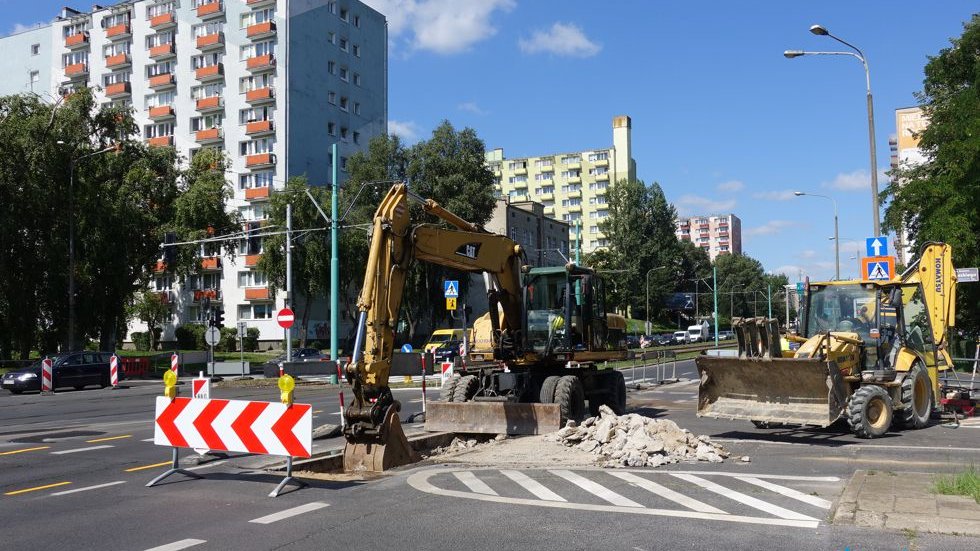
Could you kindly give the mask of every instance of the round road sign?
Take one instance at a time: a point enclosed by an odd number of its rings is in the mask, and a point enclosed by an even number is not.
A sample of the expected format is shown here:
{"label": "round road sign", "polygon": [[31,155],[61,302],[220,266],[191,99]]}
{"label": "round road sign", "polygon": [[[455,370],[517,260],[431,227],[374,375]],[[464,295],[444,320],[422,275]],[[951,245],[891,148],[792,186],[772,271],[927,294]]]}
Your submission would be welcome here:
{"label": "round road sign", "polygon": [[220,338],[220,330],[216,327],[209,327],[206,331],[204,336],[206,344],[213,346],[219,342]]}
{"label": "round road sign", "polygon": [[277,314],[276,319],[278,323],[281,327],[285,329],[289,329],[293,325],[294,321],[294,313],[291,309],[287,307],[280,310]]}

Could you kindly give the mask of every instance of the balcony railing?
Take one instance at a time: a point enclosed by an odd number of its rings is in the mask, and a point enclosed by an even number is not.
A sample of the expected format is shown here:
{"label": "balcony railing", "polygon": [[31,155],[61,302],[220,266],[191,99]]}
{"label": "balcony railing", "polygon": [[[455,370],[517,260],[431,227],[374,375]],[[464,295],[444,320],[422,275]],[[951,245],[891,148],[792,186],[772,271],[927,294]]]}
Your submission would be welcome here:
{"label": "balcony railing", "polygon": [[212,97],[203,98],[196,100],[196,109],[199,111],[204,112],[223,108],[223,100],[221,96],[210,96]]}
{"label": "balcony railing", "polygon": [[173,117],[175,116],[174,110],[172,106],[167,105],[163,106],[150,107],[148,110],[148,117],[155,120]]}
{"label": "balcony railing", "polygon": [[246,167],[251,168],[274,165],[276,162],[276,158],[274,154],[270,153],[262,153],[260,154],[246,155]]}
{"label": "balcony railing", "polygon": [[256,266],[261,258],[261,254],[254,254],[252,255],[246,255],[245,260],[245,267],[252,267]]}
{"label": "balcony railing", "polygon": [[147,143],[151,146],[173,146],[173,136],[157,136],[159,137],[148,138]]}
{"label": "balcony railing", "polygon": [[89,45],[89,35],[86,31],[65,37],[65,47],[72,49],[81,47]]}
{"label": "balcony railing", "polygon": [[196,11],[198,17],[203,18],[209,18],[218,16],[223,13],[223,7],[221,2],[216,0],[216,1],[200,5]]}
{"label": "balcony railing", "polygon": [[153,59],[163,59],[175,55],[175,49],[174,44],[170,43],[166,44],[162,44],[149,48],[149,57]]}
{"label": "balcony railing", "polygon": [[271,54],[267,54],[265,55],[257,56],[247,59],[246,64],[246,68],[251,71],[261,70],[273,67],[275,66],[275,57]]}
{"label": "balcony railing", "polygon": [[221,128],[212,128],[206,129],[198,130],[195,135],[196,142],[202,143],[219,141],[223,139],[223,133]]}
{"label": "balcony railing", "polygon": [[248,122],[246,125],[246,134],[251,136],[269,133],[274,131],[273,121],[269,120],[261,121]]}
{"label": "balcony railing", "polygon": [[131,65],[131,60],[129,54],[125,53],[121,53],[115,55],[107,56],[105,59],[105,63],[108,68],[112,69],[116,69]]}
{"label": "balcony railing", "polygon": [[129,82],[120,82],[118,83],[113,83],[106,86],[105,93],[107,97],[118,97],[131,94],[131,87]]}
{"label": "balcony railing", "polygon": [[271,4],[275,3],[275,0],[246,0],[246,4],[250,7],[256,7],[261,6],[267,4]]}
{"label": "balcony railing", "polygon": [[203,50],[208,50],[223,47],[224,43],[224,34],[221,32],[217,32],[211,34],[197,37],[196,42],[196,48]]}
{"label": "balcony railing", "polygon": [[166,73],[168,74],[162,74],[150,77],[149,80],[149,87],[156,89],[163,88],[173,86],[175,85],[175,80],[172,74]]}
{"label": "balcony railing", "polygon": [[123,23],[106,28],[106,36],[111,39],[117,39],[127,37],[131,35],[131,29],[129,23]]}
{"label": "balcony railing", "polygon": [[276,32],[276,26],[274,22],[269,21],[252,25],[251,25],[246,28],[246,36],[251,39],[263,38],[271,35]]}
{"label": "balcony railing", "polygon": [[174,15],[174,13],[170,12],[150,18],[149,25],[153,30],[159,30],[176,25],[176,21]]}
{"label": "balcony railing", "polygon": [[268,199],[270,196],[270,187],[266,186],[262,187],[249,188],[245,190],[245,196],[246,200],[255,200]]}
{"label": "balcony railing", "polygon": [[246,101],[249,103],[260,103],[274,99],[274,90],[270,87],[265,87],[252,90],[246,92]]}
{"label": "balcony railing", "polygon": [[259,287],[255,288],[245,288],[245,300],[268,300],[270,297],[270,292],[268,287]]}
{"label": "balcony railing", "polygon": [[197,80],[204,81],[217,79],[222,77],[223,73],[223,66],[222,62],[217,64],[196,69],[195,74]]}
{"label": "balcony railing", "polygon": [[69,76],[80,76],[88,73],[89,69],[87,63],[82,63],[70,64],[65,67],[65,74]]}
{"label": "balcony railing", "polygon": [[206,257],[201,259],[201,270],[207,270],[212,271],[221,269],[221,257]]}
{"label": "balcony railing", "polygon": [[193,302],[198,303],[204,299],[208,299],[212,301],[221,301],[223,297],[220,289],[197,289],[193,291]]}

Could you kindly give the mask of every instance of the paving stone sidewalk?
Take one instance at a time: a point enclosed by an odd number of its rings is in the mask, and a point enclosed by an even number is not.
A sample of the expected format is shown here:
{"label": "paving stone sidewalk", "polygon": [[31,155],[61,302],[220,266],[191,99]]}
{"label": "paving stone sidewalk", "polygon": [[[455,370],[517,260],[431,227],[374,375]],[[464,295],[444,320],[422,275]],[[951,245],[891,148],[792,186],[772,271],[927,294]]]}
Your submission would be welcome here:
{"label": "paving stone sidewalk", "polygon": [[972,497],[942,495],[931,492],[937,474],[931,473],[890,472],[864,470],[858,470],[847,485],[832,516],[834,523],[899,530],[903,529],[944,534],[980,536],[980,505]]}

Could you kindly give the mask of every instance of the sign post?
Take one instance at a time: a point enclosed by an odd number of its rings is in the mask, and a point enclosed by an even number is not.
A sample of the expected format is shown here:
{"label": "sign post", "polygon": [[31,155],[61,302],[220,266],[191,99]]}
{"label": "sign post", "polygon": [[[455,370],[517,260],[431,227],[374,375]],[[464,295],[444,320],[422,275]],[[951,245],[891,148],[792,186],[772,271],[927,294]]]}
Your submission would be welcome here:
{"label": "sign post", "polygon": [[237,326],[240,352],[241,368],[241,377],[244,379],[246,375],[245,373],[244,350],[244,339],[247,333],[247,323],[243,321],[238,321]]}
{"label": "sign post", "polygon": [[291,361],[291,346],[290,329],[293,325],[294,321],[294,312],[288,307],[283,307],[277,314],[276,318],[277,322],[283,329],[287,353],[287,357],[286,361]]}
{"label": "sign post", "polygon": [[210,376],[214,377],[214,347],[220,340],[220,331],[218,327],[212,326],[205,331],[205,340],[210,349]]}

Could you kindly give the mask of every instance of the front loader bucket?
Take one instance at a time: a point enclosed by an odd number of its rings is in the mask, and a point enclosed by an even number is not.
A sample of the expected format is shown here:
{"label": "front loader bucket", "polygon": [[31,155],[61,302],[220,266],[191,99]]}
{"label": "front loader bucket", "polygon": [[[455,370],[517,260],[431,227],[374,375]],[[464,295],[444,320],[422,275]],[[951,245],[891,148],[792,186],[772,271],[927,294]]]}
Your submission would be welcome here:
{"label": "front loader bucket", "polygon": [[560,410],[557,404],[469,401],[471,402],[431,402],[427,403],[425,430],[437,432],[479,433],[488,434],[529,435],[544,434],[556,431],[560,428]]}
{"label": "front loader bucket", "polygon": [[811,359],[751,358],[723,357],[703,355],[695,358],[700,377],[698,404],[698,416],[726,419],[735,419],[825,427],[835,422],[843,413],[848,395],[845,384],[835,363]]}
{"label": "front loader bucket", "polygon": [[378,435],[362,436],[348,436],[347,442],[344,449],[344,472],[382,472],[400,466],[420,461],[420,457],[410,446],[401,425],[396,406],[388,409]]}

